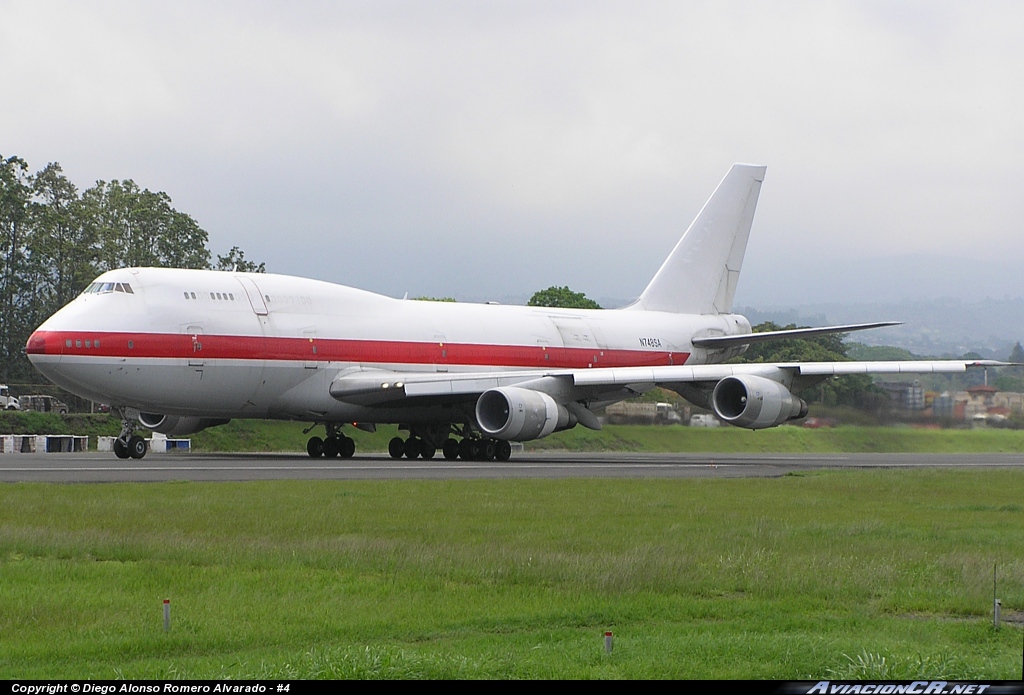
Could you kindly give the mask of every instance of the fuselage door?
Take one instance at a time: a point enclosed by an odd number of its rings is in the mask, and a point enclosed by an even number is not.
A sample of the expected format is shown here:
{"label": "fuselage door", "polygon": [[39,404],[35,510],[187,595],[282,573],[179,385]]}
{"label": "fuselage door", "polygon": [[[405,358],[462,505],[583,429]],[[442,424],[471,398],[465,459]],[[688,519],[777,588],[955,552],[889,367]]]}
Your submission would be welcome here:
{"label": "fuselage door", "polygon": [[303,344],[302,349],[305,354],[304,368],[308,369],[317,369],[319,366],[318,346],[316,340],[316,329],[303,330]]}
{"label": "fuselage door", "polygon": [[267,316],[269,312],[261,291],[252,279],[248,277],[235,275],[235,278],[243,287],[248,297],[251,306],[255,314],[262,316]]}
{"label": "fuselage door", "polygon": [[202,349],[203,330],[201,326],[193,325],[189,325],[186,330],[191,340],[191,350],[188,354],[188,365],[191,367],[200,367],[204,366],[204,357]]}
{"label": "fuselage door", "polygon": [[434,336],[434,341],[437,346],[437,359],[436,372],[448,372],[448,348],[446,336],[437,332]]}

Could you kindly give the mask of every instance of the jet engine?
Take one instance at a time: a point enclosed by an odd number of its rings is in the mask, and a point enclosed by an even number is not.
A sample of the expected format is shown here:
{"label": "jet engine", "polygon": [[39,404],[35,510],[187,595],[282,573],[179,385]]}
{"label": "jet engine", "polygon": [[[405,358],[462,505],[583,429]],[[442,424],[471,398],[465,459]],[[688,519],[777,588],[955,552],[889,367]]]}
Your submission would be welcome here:
{"label": "jet engine", "polygon": [[523,441],[541,438],[555,431],[570,428],[577,424],[577,418],[563,406],[556,403],[554,399],[546,393],[517,387],[501,387],[488,390],[479,397],[475,410],[477,422],[484,433],[498,439],[513,441]]}
{"label": "jet engine", "polygon": [[804,417],[807,413],[807,405],[803,400],[795,396],[783,385],[772,380],[756,376],[742,375],[723,378],[717,383],[712,395],[712,405],[718,417],[732,425],[756,430],[777,426],[789,420]]}
{"label": "jet engine", "polygon": [[139,417],[140,424],[145,428],[173,437],[178,437],[198,432],[207,428],[228,423],[229,419],[208,418],[141,413]]}

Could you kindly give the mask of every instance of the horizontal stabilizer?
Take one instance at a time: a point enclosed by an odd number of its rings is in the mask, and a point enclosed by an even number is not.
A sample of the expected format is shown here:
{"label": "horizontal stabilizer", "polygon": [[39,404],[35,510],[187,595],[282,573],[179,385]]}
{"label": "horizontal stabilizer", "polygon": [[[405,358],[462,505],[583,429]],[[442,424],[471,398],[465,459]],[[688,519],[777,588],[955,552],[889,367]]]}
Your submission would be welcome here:
{"label": "horizontal stabilizer", "polygon": [[720,349],[763,342],[791,339],[801,339],[825,335],[858,331],[890,326],[901,325],[901,322],[894,322],[890,321],[823,327],[790,329],[786,330],[761,332],[732,336],[718,336],[692,339],[692,344],[697,347]]}

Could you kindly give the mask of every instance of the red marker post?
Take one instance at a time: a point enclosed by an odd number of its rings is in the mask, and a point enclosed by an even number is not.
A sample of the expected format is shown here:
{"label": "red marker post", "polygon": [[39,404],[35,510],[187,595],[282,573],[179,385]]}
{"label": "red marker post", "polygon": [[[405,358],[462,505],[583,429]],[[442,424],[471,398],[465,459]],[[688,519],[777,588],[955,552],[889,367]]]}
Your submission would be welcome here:
{"label": "red marker post", "polygon": [[169,632],[170,628],[170,599],[164,599],[163,602],[164,629],[165,632]]}
{"label": "red marker post", "polygon": [[613,645],[613,633],[610,631],[606,631],[604,634],[604,640],[605,652],[608,654],[612,653]]}

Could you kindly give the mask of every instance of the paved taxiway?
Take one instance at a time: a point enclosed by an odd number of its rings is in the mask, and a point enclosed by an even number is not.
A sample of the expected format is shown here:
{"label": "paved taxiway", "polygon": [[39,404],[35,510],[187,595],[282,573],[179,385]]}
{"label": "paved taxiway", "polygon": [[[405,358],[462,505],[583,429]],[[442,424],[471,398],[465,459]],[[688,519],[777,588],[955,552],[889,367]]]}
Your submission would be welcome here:
{"label": "paved taxiway", "polygon": [[1024,455],[1004,454],[943,455],[935,454],[723,454],[535,453],[517,454],[507,463],[434,460],[394,460],[384,455],[360,455],[352,459],[311,459],[301,454],[151,454],[141,461],[116,459],[112,454],[91,452],[54,454],[0,454],[0,482],[42,481],[55,482],[115,482],[289,480],[563,478],[584,477],[663,478],[709,477],[774,477],[792,472],[818,469],[900,467],[1024,467]]}

